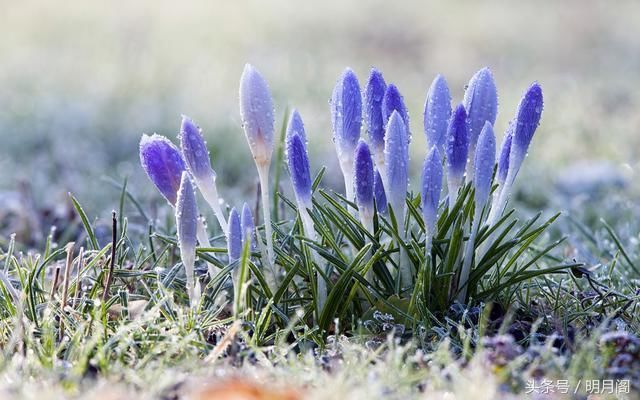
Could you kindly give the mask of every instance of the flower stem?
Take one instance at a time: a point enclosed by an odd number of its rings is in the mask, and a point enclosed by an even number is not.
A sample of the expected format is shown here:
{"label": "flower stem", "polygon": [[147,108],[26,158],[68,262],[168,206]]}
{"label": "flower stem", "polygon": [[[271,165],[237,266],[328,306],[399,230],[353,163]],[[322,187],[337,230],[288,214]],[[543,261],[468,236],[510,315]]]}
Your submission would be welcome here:
{"label": "flower stem", "polygon": [[264,165],[258,165],[258,172],[261,190],[261,198],[263,213],[264,225],[267,248],[267,254],[270,262],[274,261],[274,256],[272,236],[271,217],[269,204],[270,200],[269,187],[269,164],[265,163]]}

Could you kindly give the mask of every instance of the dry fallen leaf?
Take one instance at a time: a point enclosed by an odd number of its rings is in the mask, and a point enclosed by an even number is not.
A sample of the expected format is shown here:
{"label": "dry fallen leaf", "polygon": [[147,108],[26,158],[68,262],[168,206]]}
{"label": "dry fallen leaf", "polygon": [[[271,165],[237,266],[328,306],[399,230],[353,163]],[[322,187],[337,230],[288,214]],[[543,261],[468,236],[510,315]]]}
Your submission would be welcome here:
{"label": "dry fallen leaf", "polygon": [[282,390],[273,389],[250,381],[235,378],[213,385],[209,385],[203,389],[192,392],[187,398],[190,400],[282,400],[300,400],[303,398],[301,393],[297,390],[292,389]]}

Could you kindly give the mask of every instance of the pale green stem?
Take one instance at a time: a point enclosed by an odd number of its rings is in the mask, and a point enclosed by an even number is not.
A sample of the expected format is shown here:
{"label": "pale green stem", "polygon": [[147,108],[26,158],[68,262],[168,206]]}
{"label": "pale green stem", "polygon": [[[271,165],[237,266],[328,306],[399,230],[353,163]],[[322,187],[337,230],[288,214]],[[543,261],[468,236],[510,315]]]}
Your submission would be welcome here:
{"label": "pale green stem", "polygon": [[210,180],[199,181],[199,188],[203,196],[213,211],[225,236],[227,233],[228,227],[227,221],[222,210],[220,203],[216,185],[214,180],[212,179]]}
{"label": "pale green stem", "polygon": [[471,264],[474,256],[475,240],[479,227],[482,210],[482,205],[476,205],[470,234],[465,249],[463,264],[460,275],[458,284],[459,290],[457,298],[460,303],[464,303],[468,289],[468,281],[471,270]]}
{"label": "pale green stem", "polygon": [[[305,236],[312,241],[316,242],[316,236],[313,222],[305,205],[298,202],[298,207],[302,223]],[[326,302],[327,296],[327,283],[321,273],[318,273],[317,280],[317,312],[318,318],[321,313]],[[318,268],[323,268],[324,263],[322,261],[318,256],[315,250],[311,250],[315,262]]]}
{"label": "pale green stem", "polygon": [[270,203],[269,182],[269,163],[258,164],[258,172],[261,190],[261,197],[263,213],[264,224],[268,258],[270,263],[274,260],[273,242],[272,235],[271,217],[269,203]]}

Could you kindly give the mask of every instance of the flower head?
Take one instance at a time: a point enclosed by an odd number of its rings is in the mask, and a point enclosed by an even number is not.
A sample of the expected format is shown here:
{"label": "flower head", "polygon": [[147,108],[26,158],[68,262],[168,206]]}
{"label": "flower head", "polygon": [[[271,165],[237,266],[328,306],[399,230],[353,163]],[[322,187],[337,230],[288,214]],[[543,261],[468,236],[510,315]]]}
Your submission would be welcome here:
{"label": "flower head", "polygon": [[251,209],[246,202],[243,205],[241,218],[242,238],[242,244],[244,245],[248,239],[251,244],[251,249],[255,249],[256,247],[255,226]]}
{"label": "flower head", "polygon": [[230,264],[239,259],[242,253],[242,248],[243,244],[242,239],[242,232],[240,216],[234,206],[231,211],[229,215],[227,239],[227,247],[229,260]]}
{"label": "flower head", "polygon": [[409,129],[409,117],[407,109],[404,102],[404,99],[399,90],[394,84],[389,84],[386,89],[382,103],[382,111],[384,123],[387,124],[393,112],[394,111],[398,112],[408,132]]}
{"label": "flower head", "polygon": [[444,147],[446,140],[447,127],[451,116],[451,97],[447,82],[442,75],[437,75],[431,85],[427,94],[424,109],[424,130],[429,146],[435,146],[440,152],[444,156]]}
{"label": "flower head", "polygon": [[181,177],[181,182],[177,196],[176,211],[177,235],[183,261],[186,265],[185,257],[189,257],[192,260],[195,256],[195,249],[197,242],[197,228],[199,215],[193,186],[188,174],[185,170]]}
{"label": "flower head", "polygon": [[387,176],[385,191],[389,201],[399,219],[404,216],[404,205],[408,183],[408,166],[409,160],[408,147],[409,137],[406,125],[398,111],[393,111],[390,117],[386,128],[385,143],[385,161]]}
{"label": "flower head", "polygon": [[312,181],[311,180],[309,163],[306,146],[299,132],[304,132],[304,127],[301,119],[298,114],[296,118],[297,111],[294,110],[288,124],[286,140],[286,149],[287,161],[292,182],[296,196],[299,202],[307,208],[311,208]]}
{"label": "flower head", "polygon": [[483,207],[489,197],[493,173],[495,164],[496,150],[496,140],[492,125],[489,121],[486,121],[478,139],[475,155],[475,160],[474,165],[475,171],[474,175],[475,195],[476,207]]}
{"label": "flower head", "polygon": [[377,210],[380,214],[385,215],[387,214],[387,201],[384,187],[381,175],[378,169],[375,173],[373,189],[374,193],[374,197]]}
{"label": "flower head", "polygon": [[463,105],[458,105],[453,114],[449,123],[447,133],[446,153],[447,177],[450,192],[449,195],[455,197],[455,193],[462,183],[466,166],[468,154],[468,136],[467,117],[465,109]]}
{"label": "flower head", "polygon": [[208,150],[200,129],[194,123],[189,117],[183,116],[179,138],[184,159],[188,170],[198,182],[208,179],[215,179],[215,173],[212,169]]}
{"label": "flower head", "polygon": [[442,161],[439,150],[434,145],[430,151],[425,160],[422,173],[422,190],[421,194],[422,204],[422,210],[427,232],[433,235],[437,218],[438,207],[441,193],[443,176]]}
{"label": "flower head", "polygon": [[140,141],[139,151],[140,161],[147,175],[160,192],[172,206],[176,205],[177,197],[177,193],[180,187],[182,174],[185,170],[185,164],[179,150],[166,137],[155,134],[151,136],[143,135]]}
{"label": "flower head", "polygon": [[383,152],[384,146],[385,125],[382,110],[382,104],[386,89],[386,84],[382,75],[377,69],[372,68],[367,84],[364,95],[365,107],[364,116],[372,150],[376,153]]}
{"label": "flower head", "polygon": [[495,124],[497,113],[498,102],[496,85],[491,71],[485,67],[477,72],[471,79],[465,92],[464,99],[464,105],[469,122],[469,145],[471,155],[475,150],[477,141],[486,121],[490,122],[492,126]]}
{"label": "flower head", "polygon": [[269,164],[272,156],[274,139],[274,106],[270,91],[266,82],[259,72],[250,64],[246,64],[240,81],[240,112],[244,131],[248,141],[253,157],[259,165]]}
{"label": "flower head", "polygon": [[522,99],[518,107],[516,115],[515,124],[513,128],[513,136],[509,162],[510,168],[509,175],[514,179],[528,151],[529,146],[536,129],[539,124],[543,107],[543,97],[542,90],[538,83],[534,82],[528,89]]}
{"label": "flower head", "polygon": [[372,214],[374,206],[374,192],[373,194],[374,178],[373,163],[369,147],[365,141],[361,140],[355,150],[355,163],[354,161],[355,177],[356,203],[361,213],[365,213]]}
{"label": "flower head", "polygon": [[359,138],[362,121],[362,101],[360,88],[358,80],[354,72],[348,67],[343,73],[337,83],[333,91],[331,102],[331,109],[334,139],[339,158],[350,157],[355,149]]}

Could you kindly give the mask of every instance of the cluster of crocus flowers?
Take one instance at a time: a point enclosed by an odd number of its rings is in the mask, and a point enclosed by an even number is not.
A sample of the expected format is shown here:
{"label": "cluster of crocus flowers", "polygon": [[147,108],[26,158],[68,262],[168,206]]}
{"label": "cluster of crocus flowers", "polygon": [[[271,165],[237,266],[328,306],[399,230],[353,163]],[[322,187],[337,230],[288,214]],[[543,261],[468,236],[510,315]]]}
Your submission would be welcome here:
{"label": "cluster of crocus flowers", "polygon": [[[498,106],[496,85],[490,69],[483,68],[474,75],[468,85],[462,102],[452,109],[452,99],[447,82],[442,75],[437,75],[428,90],[424,105],[423,124],[428,145],[422,171],[420,190],[422,215],[425,228],[425,258],[428,263],[432,255],[433,239],[437,234],[439,208],[453,205],[464,184],[472,183],[474,207],[464,254],[459,254],[458,299],[464,301],[475,252],[475,238],[483,223],[492,226],[503,212],[516,176],[526,155],[542,113],[542,91],[536,82],[527,90],[504,136],[502,147],[496,161],[496,141],[494,130]],[[381,72],[373,68],[363,91],[353,70],[347,68],[338,79],[330,101],[334,143],[345,185],[346,198],[356,204],[359,219],[365,229],[373,234],[375,212],[384,217],[394,215],[400,240],[406,240],[404,226],[409,177],[410,119],[402,95],[396,85],[386,83]],[[167,138],[144,135],[140,145],[140,157],[146,172],[163,195],[176,209],[179,243],[190,295],[197,296],[197,285],[192,280],[196,241],[209,243],[197,211],[191,178],[213,210],[227,238],[229,264],[236,263],[248,242],[253,250],[258,240],[250,208],[245,204],[240,213],[234,207],[226,220],[220,205],[213,171],[202,132],[189,118],[183,117],[179,151]],[[269,201],[269,171],[274,147],[274,106],[267,83],[254,67],[246,65],[240,81],[240,111],[244,131],[260,178],[268,266],[274,262]],[[306,143],[307,137],[300,113],[293,109],[286,128],[286,158],[304,235],[313,242],[316,237],[313,219],[312,183]],[[404,245],[399,244],[400,254],[397,272],[403,290],[412,286],[415,272],[403,253]],[[319,269],[316,292],[321,311],[327,296],[328,276],[314,251],[314,258]],[[441,196],[446,178],[447,197]],[[361,137],[363,121],[367,136]],[[494,183],[497,187],[491,197]]]}

